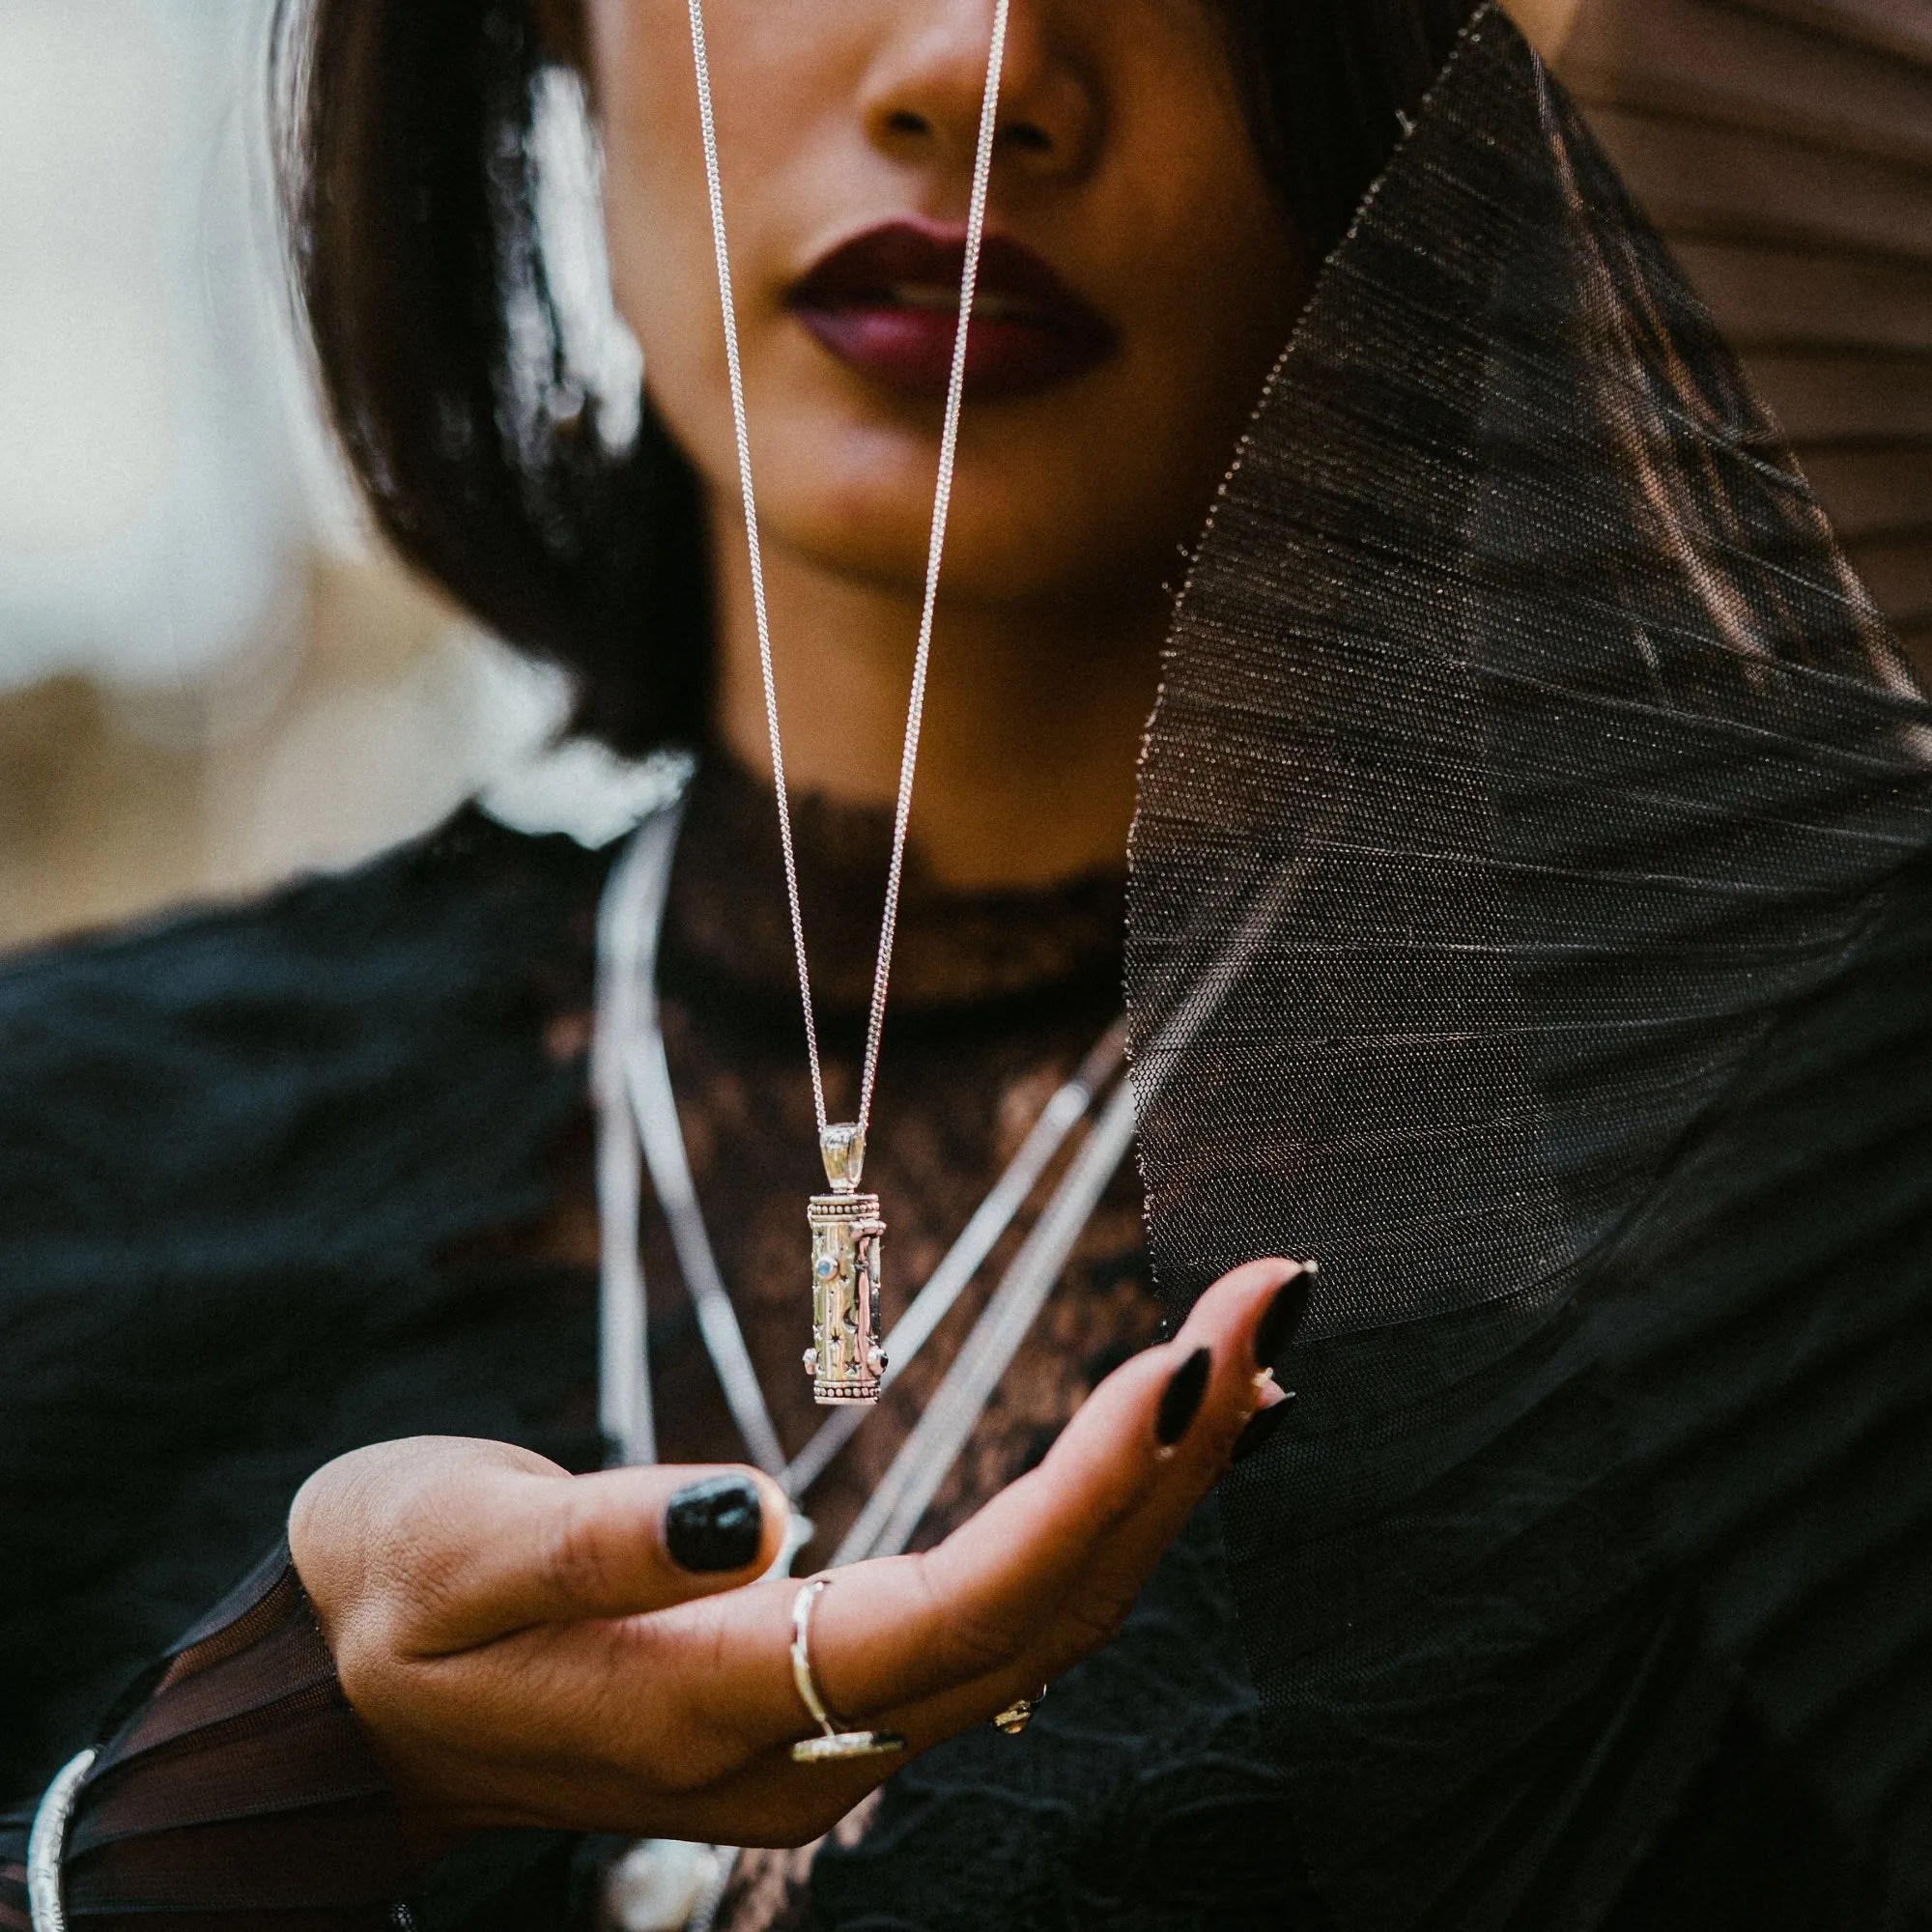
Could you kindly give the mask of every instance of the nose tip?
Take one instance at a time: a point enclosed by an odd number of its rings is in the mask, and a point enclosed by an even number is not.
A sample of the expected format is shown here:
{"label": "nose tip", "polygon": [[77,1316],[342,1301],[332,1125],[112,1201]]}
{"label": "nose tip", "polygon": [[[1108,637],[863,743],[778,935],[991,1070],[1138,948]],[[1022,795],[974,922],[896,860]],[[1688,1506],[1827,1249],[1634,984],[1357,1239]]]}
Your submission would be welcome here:
{"label": "nose tip", "polygon": [[[865,106],[868,133],[876,146],[903,161],[970,168],[978,141],[995,17],[991,6],[952,7],[914,27],[873,69]],[[1009,13],[1003,53],[995,155],[1006,167],[1039,176],[1073,171],[1084,165],[1096,117],[1082,81],[1049,45],[1034,7],[1016,0]]]}

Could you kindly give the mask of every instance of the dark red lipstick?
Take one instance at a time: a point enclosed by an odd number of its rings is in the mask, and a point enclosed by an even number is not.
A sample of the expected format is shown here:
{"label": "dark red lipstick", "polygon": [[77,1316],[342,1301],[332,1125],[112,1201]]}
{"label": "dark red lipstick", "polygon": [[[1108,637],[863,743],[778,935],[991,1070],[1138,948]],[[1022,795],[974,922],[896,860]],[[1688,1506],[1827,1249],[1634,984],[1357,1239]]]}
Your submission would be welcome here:
{"label": "dark red lipstick", "polygon": [[[899,394],[943,400],[950,378],[965,253],[964,231],[897,220],[867,231],[827,254],[791,292],[788,305],[798,320],[825,349],[858,373]],[[967,394],[979,398],[1035,393],[1074,377],[1103,359],[1116,344],[1112,327],[1037,255],[1010,238],[989,235],[983,243],[967,355]]]}

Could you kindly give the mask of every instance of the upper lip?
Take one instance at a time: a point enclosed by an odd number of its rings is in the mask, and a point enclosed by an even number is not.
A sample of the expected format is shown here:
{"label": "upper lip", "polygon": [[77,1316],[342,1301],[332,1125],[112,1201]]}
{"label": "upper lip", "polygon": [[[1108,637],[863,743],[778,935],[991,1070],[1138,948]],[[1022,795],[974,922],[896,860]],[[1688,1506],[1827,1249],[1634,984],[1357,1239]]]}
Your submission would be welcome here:
{"label": "upper lip", "polygon": [[[791,289],[789,304],[801,308],[890,306],[955,310],[963,275],[966,239],[964,230],[902,219],[880,224],[832,248]],[[1099,355],[1112,344],[1113,330],[1103,316],[1034,251],[1010,237],[991,232],[983,238],[974,305],[975,322],[1037,327]]]}

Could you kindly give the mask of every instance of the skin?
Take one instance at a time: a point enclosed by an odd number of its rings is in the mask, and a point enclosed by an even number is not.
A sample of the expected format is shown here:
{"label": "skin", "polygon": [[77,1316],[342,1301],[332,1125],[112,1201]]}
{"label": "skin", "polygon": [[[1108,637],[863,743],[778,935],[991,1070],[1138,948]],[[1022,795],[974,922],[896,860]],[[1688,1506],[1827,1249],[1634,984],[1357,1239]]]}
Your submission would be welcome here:
{"label": "skin", "polygon": [[[912,831],[920,858],[957,887],[1029,886],[1121,862],[1179,548],[1190,543],[1306,286],[1300,251],[1269,198],[1240,127],[1213,27],[1192,0],[1014,0],[990,220],[1047,259],[1113,326],[1117,353],[1058,388],[968,406]],[[797,1768],[785,1746],[810,1733],[787,1663],[793,1580],[759,1580],[787,1512],[768,1481],[761,1559],[736,1575],[695,1577],[669,1560],[661,1528],[670,1493],[710,1469],[665,1467],[577,1477],[504,1444],[427,1439],[365,1449],[319,1470],[294,1504],[290,1544],[348,1691],[412,1812],[425,1851],[485,1826],[538,1825],[753,1845],[808,1842],[907,1759]],[[789,774],[794,786],[864,803],[893,796],[931,504],[940,410],[879,391],[811,340],[784,308],[786,290],[832,246],[893,216],[964,216],[991,0],[709,0],[707,13]],[[813,1653],[825,1698],[843,1719],[903,1731],[914,1753],[1037,1690],[1111,1635],[1166,1545],[1220,1475],[1242,1424],[1280,1393],[1254,1372],[1253,1330],[1293,1264],[1258,1261],[1211,1288],[1177,1339],[1123,1365],[1086,1403],[1046,1459],[933,1551],[843,1569],[818,1605]],[[745,763],[765,768],[765,738],[683,0],[591,0],[550,23],[585,60],[605,141],[607,217],[616,298],[642,344],[652,401],[695,462],[711,510],[721,619],[716,729]],[[1155,1408],[1171,1376],[1197,1347],[1213,1358],[1203,1407],[1172,1454],[1155,1443]]]}
{"label": "skin", "polygon": [[[1233,1272],[1202,1297],[1178,1338],[1117,1370],[1084,1405],[1045,1459],[932,1551],[844,1567],[816,1606],[811,1652],[822,1695],[842,1719],[905,1734],[908,1753],[843,1766],[794,1766],[785,1747],[813,1732],[789,1675],[791,1578],[755,1579],[776,1553],[785,1506],[763,1476],[765,1547],[745,1572],[700,1577],[677,1569],[663,1546],[664,1506],[677,1487],[711,1470],[667,1466],[573,1477],[530,1453],[485,1441],[419,1439],[364,1449],[327,1465],[298,1493],[289,1524],[293,1558],[321,1618],[344,1688],[411,1809],[425,1852],[490,1826],[543,1826],[751,1845],[798,1844],[816,1838],[909,1757],[1048,1683],[1113,1634],[1159,1555],[1221,1473],[1244,1421],[1283,1396],[1254,1372],[1253,1331],[1293,1264],[1258,1263]],[[1164,1455],[1154,1437],[1155,1407],[1171,1375],[1204,1346],[1214,1363],[1201,1409],[1176,1450]]]}
{"label": "skin", "polygon": [[[962,428],[911,837],[935,877],[958,887],[1031,886],[1122,860],[1132,805],[1136,749],[1153,697],[1167,595],[1307,287],[1301,252],[1267,190],[1241,125],[1214,22],[1195,0],[1018,0],[1011,13],[989,224],[1037,251],[1114,325],[1119,353],[1076,381],[1042,394],[969,404]],[[823,351],[784,309],[785,293],[830,247],[895,215],[964,221],[992,13],[988,0],[710,0],[706,17],[787,765],[792,786],[861,804],[894,797],[931,513],[941,410],[880,392]],[[724,742],[752,769],[770,772],[684,0],[588,0],[584,25],[607,161],[607,221],[616,302],[642,345],[651,399],[700,472],[712,517],[721,625],[716,720]]]}

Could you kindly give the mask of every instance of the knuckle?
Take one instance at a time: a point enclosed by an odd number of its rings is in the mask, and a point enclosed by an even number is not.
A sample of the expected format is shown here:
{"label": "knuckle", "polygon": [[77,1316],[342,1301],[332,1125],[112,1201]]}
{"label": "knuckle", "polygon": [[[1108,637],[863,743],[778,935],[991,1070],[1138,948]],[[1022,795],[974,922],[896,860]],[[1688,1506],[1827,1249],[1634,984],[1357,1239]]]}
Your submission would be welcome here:
{"label": "knuckle", "polygon": [[437,1677],[425,1661],[414,1655],[408,1642],[408,1632],[386,1605],[369,1605],[330,1637],[331,1657],[342,1693],[357,1716],[383,1738],[418,1727],[437,1688]]}
{"label": "knuckle", "polygon": [[1132,1596],[1112,1592],[1082,1595],[1067,1605],[1064,1619],[1069,1639],[1077,1648],[1077,1655],[1084,1657],[1105,1646],[1119,1634],[1134,1601]]}
{"label": "knuckle", "polygon": [[753,1758],[762,1740],[729,1692],[735,1669],[742,1670],[724,1620],[708,1601],[686,1606],[671,1636],[651,1628],[651,1620],[638,1619],[631,1633],[641,1672],[662,1687],[653,1715],[660,1741],[652,1777],[664,1790],[681,1795],[696,1793]]}
{"label": "knuckle", "polygon": [[388,1674],[388,1665],[393,1653],[390,1646],[378,1639],[374,1640],[364,1627],[367,1620],[358,1617],[331,1634],[330,1651],[339,1684],[351,1706],[358,1710],[381,1693]]}
{"label": "knuckle", "polygon": [[547,1588],[568,1603],[591,1605],[612,1602],[618,1581],[609,1542],[594,1512],[584,1506],[581,1492],[564,1488],[554,1518],[542,1543],[540,1572]]}
{"label": "knuckle", "polygon": [[463,1559],[447,1498],[424,1485],[396,1499],[379,1556],[369,1565],[368,1620],[391,1650],[401,1653],[433,1646],[442,1618],[460,1599]]}
{"label": "knuckle", "polygon": [[980,1608],[970,1607],[947,1596],[936,1585],[929,1564],[922,1562],[918,1573],[927,1610],[928,1627],[934,1632],[941,1667],[948,1675],[963,1677],[981,1674],[1007,1662],[1020,1648],[1024,1634],[1013,1618]]}

